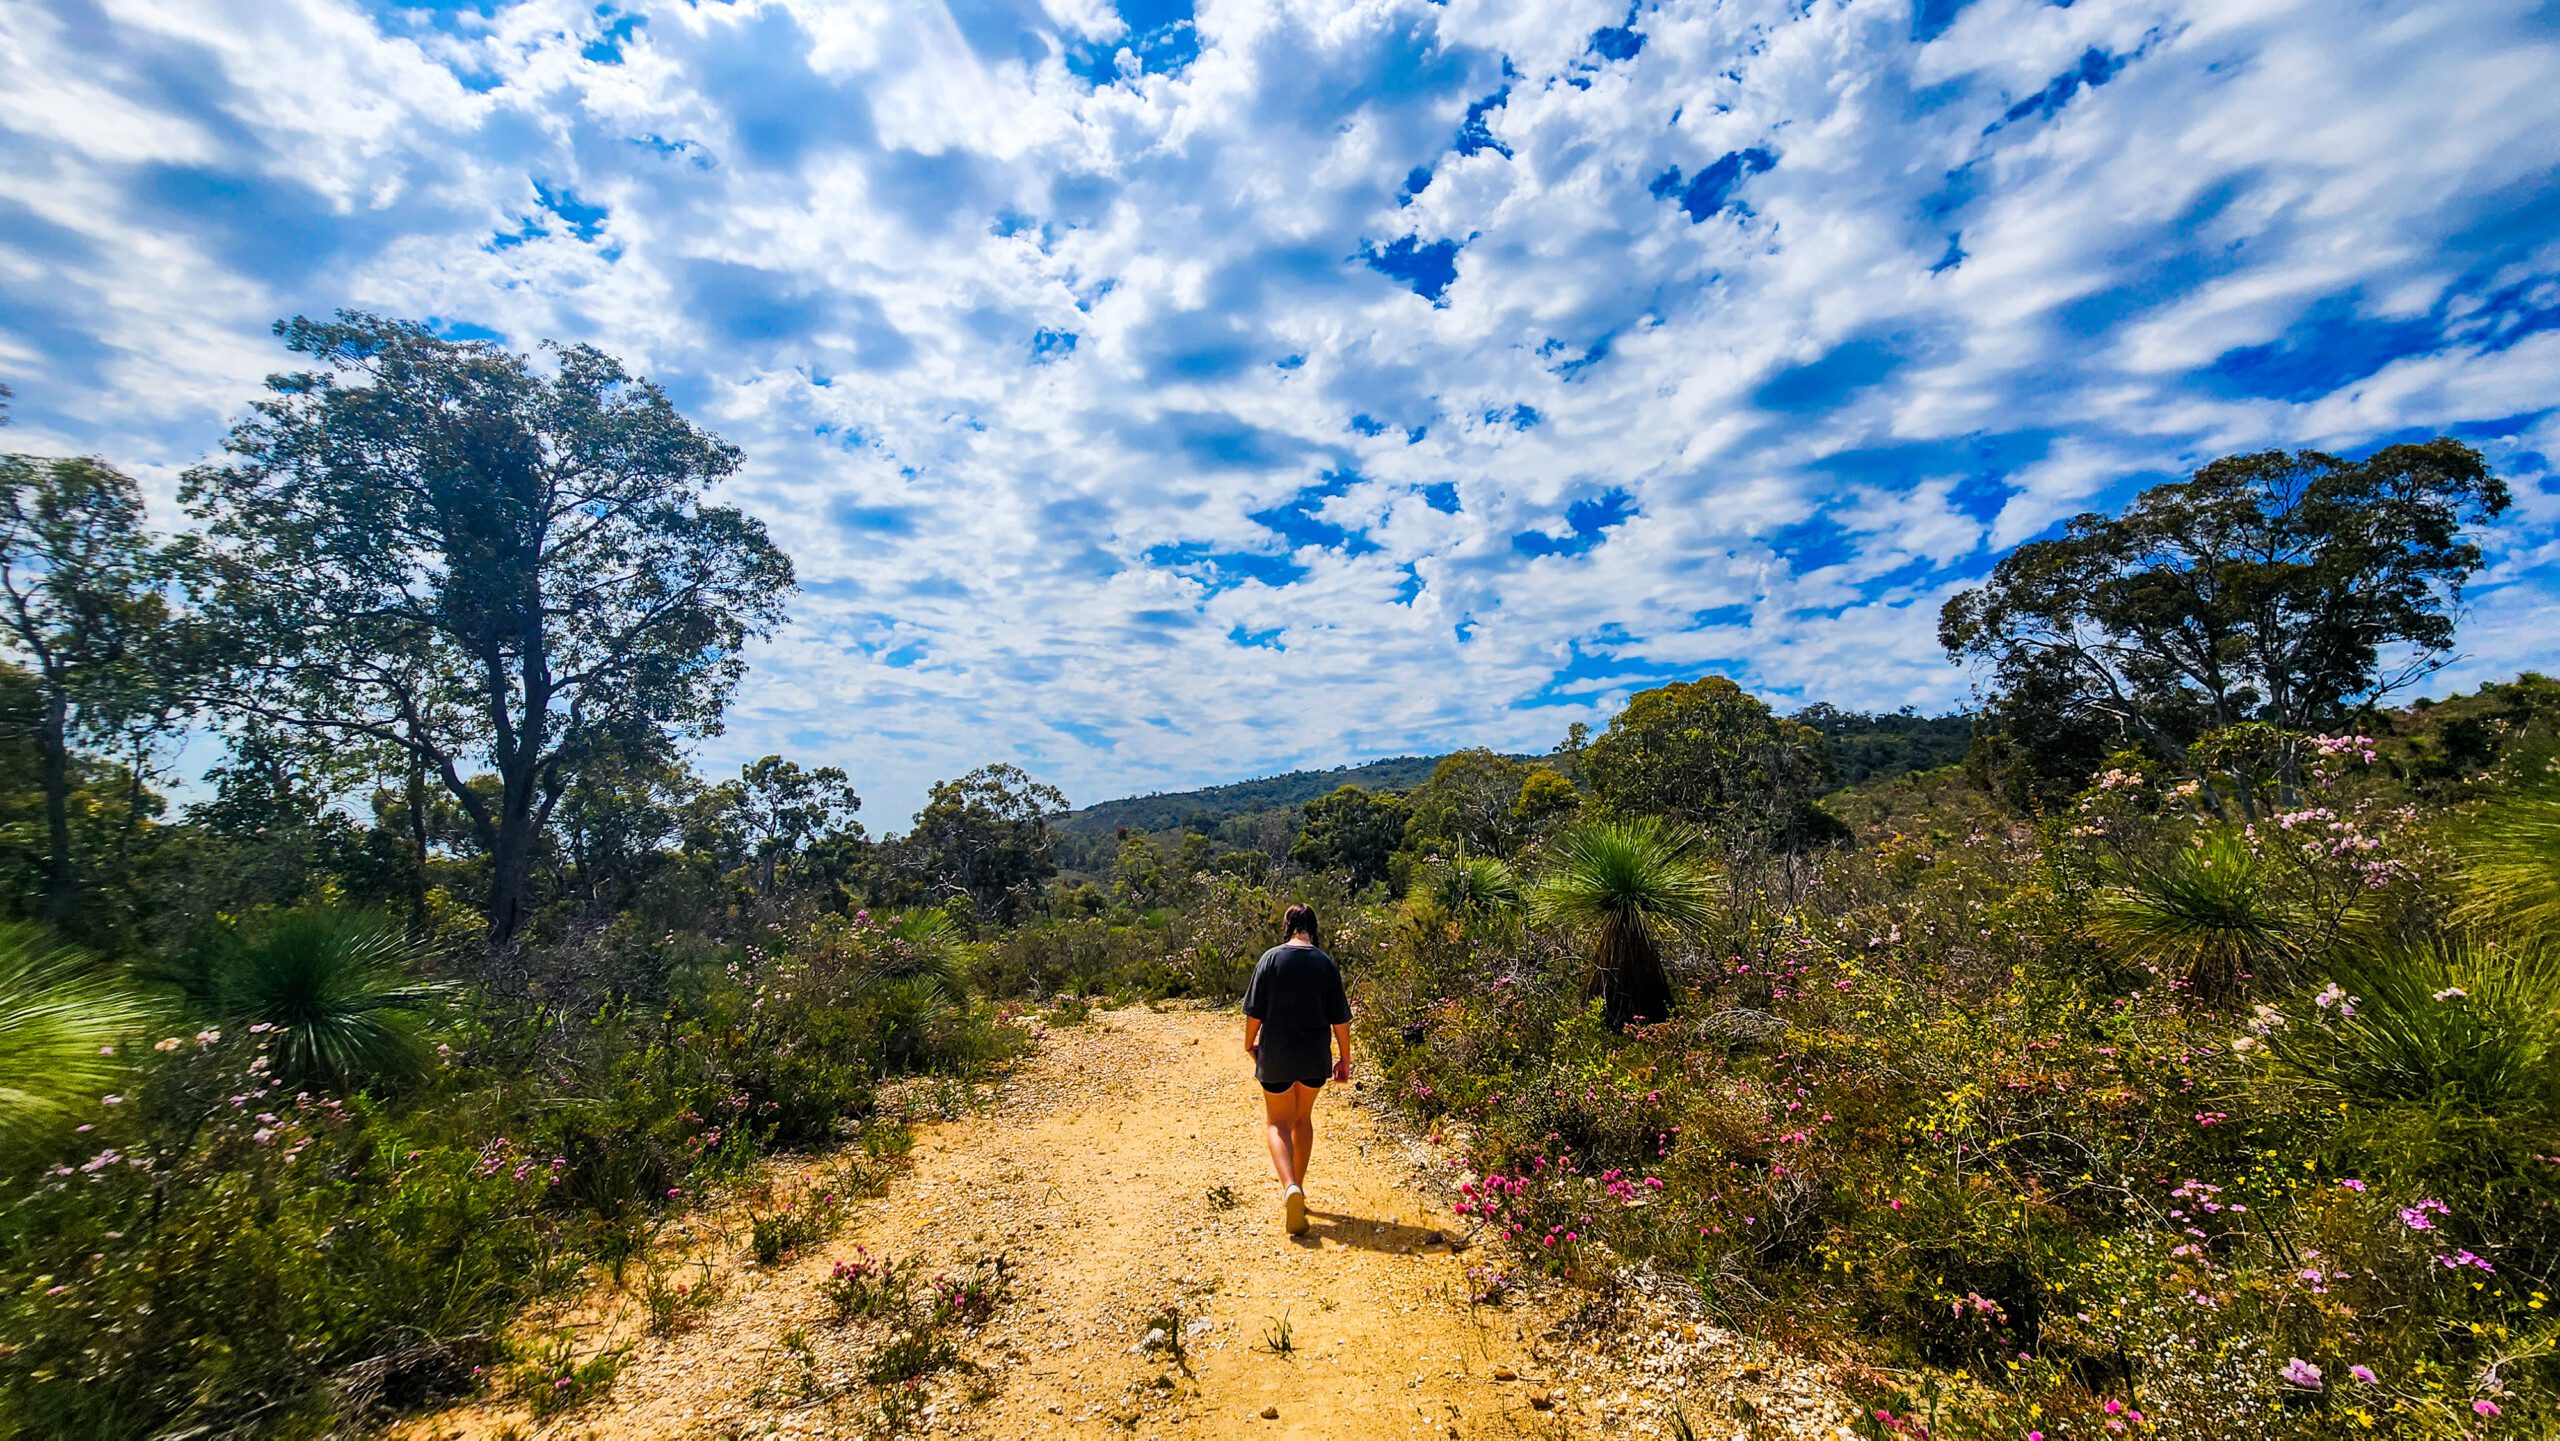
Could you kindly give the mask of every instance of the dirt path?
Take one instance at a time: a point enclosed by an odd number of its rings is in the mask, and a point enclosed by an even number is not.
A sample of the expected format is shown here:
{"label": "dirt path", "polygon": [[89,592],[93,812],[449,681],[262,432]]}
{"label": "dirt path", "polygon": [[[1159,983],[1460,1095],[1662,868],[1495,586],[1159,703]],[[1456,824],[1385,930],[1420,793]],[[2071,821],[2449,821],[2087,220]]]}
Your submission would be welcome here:
{"label": "dirt path", "polygon": [[[403,1428],[409,1441],[525,1434],[576,1438],[882,1435],[881,1390],[862,1379],[886,1338],[879,1327],[837,1322],[820,1288],[839,1259],[916,1257],[927,1275],[1001,1252],[1013,1278],[1012,1299],[962,1344],[963,1361],[908,1395],[926,1405],[907,1427],[942,1435],[1341,1438],[1663,1435],[1675,1396],[1702,1435],[1835,1434],[1841,1413],[1802,1383],[1764,1379],[1785,1363],[1677,1320],[1596,1348],[1546,1341],[1558,1317],[1534,1304],[1472,1306],[1464,1227],[1415,1181],[1416,1153],[1335,1092],[1319,1106],[1309,1235],[1284,1235],[1235,1025],[1225,1013],[1124,1009],[1052,1034],[982,1114],[923,1128],[908,1169],[883,1195],[859,1204],[839,1234],[771,1267],[729,1266],[718,1304],[682,1333],[641,1340],[604,1397],[536,1426],[518,1408],[483,1405]],[[638,1331],[636,1306],[593,1313],[589,1329]]]}

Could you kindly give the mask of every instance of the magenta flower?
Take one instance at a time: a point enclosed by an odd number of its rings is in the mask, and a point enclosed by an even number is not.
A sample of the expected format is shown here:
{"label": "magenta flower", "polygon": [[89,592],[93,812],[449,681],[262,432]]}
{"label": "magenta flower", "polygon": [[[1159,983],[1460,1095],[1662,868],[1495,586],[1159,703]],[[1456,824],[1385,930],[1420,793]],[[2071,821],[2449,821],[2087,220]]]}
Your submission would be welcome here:
{"label": "magenta flower", "polygon": [[2280,1374],[2287,1383],[2306,1390],[2317,1391],[2323,1389],[2321,1369],[2297,1356],[2290,1359]]}

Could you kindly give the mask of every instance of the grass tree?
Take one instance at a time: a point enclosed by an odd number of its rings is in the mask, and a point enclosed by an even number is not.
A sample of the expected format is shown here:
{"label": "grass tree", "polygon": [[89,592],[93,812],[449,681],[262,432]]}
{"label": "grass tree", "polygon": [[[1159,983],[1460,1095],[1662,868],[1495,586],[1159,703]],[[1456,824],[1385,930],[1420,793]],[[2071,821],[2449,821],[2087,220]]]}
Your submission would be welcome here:
{"label": "grass tree", "polygon": [[2560,936],[2560,757],[2538,756],[2528,763],[2517,784],[2498,793],[2457,827],[2453,838],[2459,877],[2463,887],[2462,918],[2476,927],[2523,937]]}
{"label": "grass tree", "polygon": [[222,1009],[237,1023],[275,1027],[277,1071],[292,1083],[341,1093],[414,1079],[427,1068],[427,1034],[449,999],[446,986],[419,978],[425,950],[390,919],[364,912],[315,908],[286,913],[250,935],[236,938],[218,970],[218,992]]}
{"label": "grass tree", "polygon": [[151,1014],[145,999],[119,980],[98,971],[80,954],[55,947],[38,928],[14,923],[0,926],[0,1155],[39,1140],[80,1111],[94,1109],[124,1073],[125,1061],[117,1054],[121,1044],[138,1034]]}
{"label": "grass tree", "polygon": [[1663,956],[1664,942],[1677,933],[1703,925],[1713,914],[1717,890],[1713,870],[1701,857],[1702,844],[1695,830],[1652,817],[1588,822],[1563,832],[1549,844],[1547,869],[1527,894],[1531,919],[1582,934],[1589,944],[1588,989],[1603,1000],[1605,1017],[1612,1026],[1667,1016],[1673,998]]}
{"label": "grass tree", "polygon": [[2250,979],[2290,966],[2302,955],[2306,922],[2270,862],[2235,831],[2218,828],[2152,859],[2129,864],[2120,880],[2092,897],[2089,927],[2106,949],[2215,1000],[2234,994]]}
{"label": "grass tree", "polygon": [[1482,856],[1462,856],[1431,871],[1427,890],[1442,909],[1456,916],[1485,917],[1500,915],[1519,909],[1524,897],[1512,868],[1499,859]]}

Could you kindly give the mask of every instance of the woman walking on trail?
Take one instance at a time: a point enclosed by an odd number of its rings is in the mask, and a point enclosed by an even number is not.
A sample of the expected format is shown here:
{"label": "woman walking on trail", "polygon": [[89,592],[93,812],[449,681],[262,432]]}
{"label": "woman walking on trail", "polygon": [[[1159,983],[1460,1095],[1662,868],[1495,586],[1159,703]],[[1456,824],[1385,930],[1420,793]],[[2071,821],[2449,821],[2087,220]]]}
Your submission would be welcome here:
{"label": "woman walking on trail", "polygon": [[1319,944],[1316,912],[1304,904],[1292,904],[1284,915],[1285,942],[1262,955],[1249,981],[1244,1001],[1244,1042],[1264,1094],[1268,1147],[1283,1193],[1284,1228],[1294,1236],[1307,1230],[1304,1180],[1314,1137],[1312,1114],[1318,1092],[1327,1078],[1348,1083],[1350,1076],[1350,1012],[1339,969]]}

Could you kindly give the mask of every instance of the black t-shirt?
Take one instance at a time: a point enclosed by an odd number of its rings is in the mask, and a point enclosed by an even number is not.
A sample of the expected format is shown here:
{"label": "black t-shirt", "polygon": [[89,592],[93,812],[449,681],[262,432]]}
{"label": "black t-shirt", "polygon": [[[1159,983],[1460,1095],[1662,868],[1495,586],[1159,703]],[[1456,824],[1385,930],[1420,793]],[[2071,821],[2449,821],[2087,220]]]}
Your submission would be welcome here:
{"label": "black t-shirt", "polygon": [[1261,957],[1249,981],[1243,1004],[1244,1015],[1262,1022],[1256,1071],[1258,1080],[1270,1082],[1319,1080],[1332,1070],[1331,1027],[1350,1021],[1350,1011],[1338,966],[1328,954],[1315,946],[1292,942],[1271,949]]}

